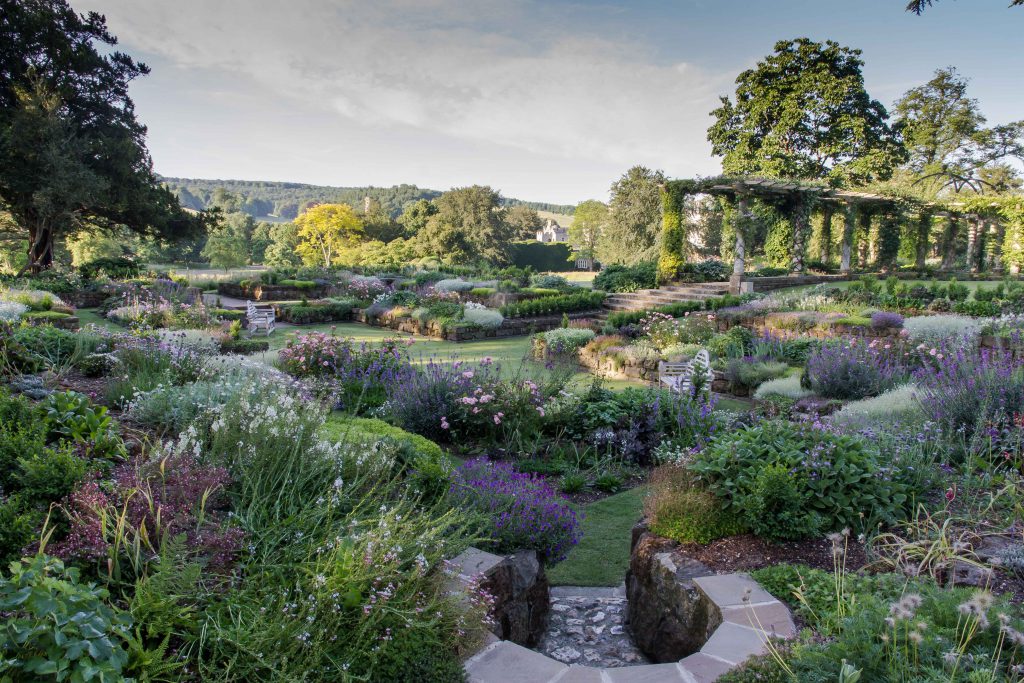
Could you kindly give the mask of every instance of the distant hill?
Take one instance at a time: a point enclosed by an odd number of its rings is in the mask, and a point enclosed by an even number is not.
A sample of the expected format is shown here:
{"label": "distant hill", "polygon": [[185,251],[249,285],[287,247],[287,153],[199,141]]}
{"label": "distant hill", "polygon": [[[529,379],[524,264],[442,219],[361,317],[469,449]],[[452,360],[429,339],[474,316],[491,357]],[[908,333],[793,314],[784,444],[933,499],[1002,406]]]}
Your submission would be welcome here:
{"label": "distant hill", "polygon": [[[256,218],[267,220],[291,220],[309,205],[316,203],[346,203],[359,208],[367,196],[375,200],[395,218],[401,213],[406,204],[421,199],[433,200],[443,192],[405,184],[388,187],[336,187],[283,182],[199,179],[163,177],[163,182],[176,193],[185,208],[201,210],[209,206],[218,190],[229,192],[243,198],[242,211]],[[567,216],[573,214],[574,206],[505,198],[505,204],[509,206],[523,204],[542,212]]]}

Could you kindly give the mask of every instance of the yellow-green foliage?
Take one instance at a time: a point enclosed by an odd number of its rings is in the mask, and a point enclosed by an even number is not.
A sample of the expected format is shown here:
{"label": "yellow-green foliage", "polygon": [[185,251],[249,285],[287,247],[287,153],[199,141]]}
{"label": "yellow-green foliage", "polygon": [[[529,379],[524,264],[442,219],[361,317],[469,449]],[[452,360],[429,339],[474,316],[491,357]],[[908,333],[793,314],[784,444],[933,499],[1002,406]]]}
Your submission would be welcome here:
{"label": "yellow-green foliage", "polygon": [[685,237],[682,223],[683,193],[676,191],[672,188],[663,191],[663,218],[662,241],[657,267],[657,279],[659,283],[669,282],[677,278],[680,269],[684,262]]}
{"label": "yellow-green foliage", "polygon": [[439,461],[444,457],[441,448],[437,444],[422,436],[408,432],[378,419],[353,417],[336,413],[327,418],[322,431],[322,437],[329,441],[343,441],[349,443],[366,443],[370,444],[381,441],[393,443],[408,456],[424,456],[430,459]]}

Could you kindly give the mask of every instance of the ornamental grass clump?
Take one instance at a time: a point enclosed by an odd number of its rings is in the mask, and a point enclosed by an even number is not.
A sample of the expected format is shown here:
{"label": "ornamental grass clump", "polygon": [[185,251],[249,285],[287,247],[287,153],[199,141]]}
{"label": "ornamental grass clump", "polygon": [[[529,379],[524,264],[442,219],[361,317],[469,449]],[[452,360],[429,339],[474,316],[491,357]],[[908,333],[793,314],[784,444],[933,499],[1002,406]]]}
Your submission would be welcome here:
{"label": "ornamental grass clump", "polygon": [[908,371],[895,348],[886,348],[853,340],[848,344],[825,344],[808,357],[802,384],[824,398],[842,399],[860,399],[877,395],[895,386],[907,377]]}
{"label": "ornamental grass clump", "polygon": [[475,510],[488,516],[491,525],[490,534],[498,552],[510,552],[523,549],[535,549],[548,565],[561,561],[582,536],[579,518],[567,501],[550,485],[536,475],[518,472],[508,462],[492,462],[485,458],[477,458],[467,462],[453,472],[449,494],[456,505]]}

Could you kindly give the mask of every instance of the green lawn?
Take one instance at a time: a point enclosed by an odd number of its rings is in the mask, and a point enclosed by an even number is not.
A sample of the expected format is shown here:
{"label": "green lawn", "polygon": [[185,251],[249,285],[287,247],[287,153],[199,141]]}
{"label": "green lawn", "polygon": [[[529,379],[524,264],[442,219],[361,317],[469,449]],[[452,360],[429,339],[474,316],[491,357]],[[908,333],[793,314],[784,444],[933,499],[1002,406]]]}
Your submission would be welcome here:
{"label": "green lawn", "polygon": [[582,586],[617,586],[623,582],[630,555],[631,529],[642,516],[642,497],[644,488],[629,490],[584,506],[583,537],[579,544],[571,551],[567,559],[553,567],[547,574],[552,585]]}
{"label": "green lawn", "polygon": [[96,309],[77,309],[75,314],[79,319],[81,327],[91,324],[93,324],[101,328],[112,331],[124,331],[125,328],[107,320],[96,312]]}

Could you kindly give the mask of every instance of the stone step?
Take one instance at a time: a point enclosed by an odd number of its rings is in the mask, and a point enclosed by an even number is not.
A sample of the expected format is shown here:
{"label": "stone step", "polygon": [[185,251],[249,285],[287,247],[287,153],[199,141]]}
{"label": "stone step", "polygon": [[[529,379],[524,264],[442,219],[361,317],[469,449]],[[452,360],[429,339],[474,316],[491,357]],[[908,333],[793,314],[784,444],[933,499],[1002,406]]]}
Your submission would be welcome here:
{"label": "stone step", "polygon": [[[711,683],[752,656],[767,653],[769,636],[792,638],[796,632],[789,610],[746,574],[729,574],[698,577],[692,580],[698,589],[722,616],[722,621],[699,651],[673,663],[601,668],[585,666],[567,665],[545,655],[507,641],[492,642],[463,663],[470,683]],[[474,568],[476,563],[487,558],[473,558],[471,562],[456,563]],[[567,597],[582,589],[566,589]]]}

